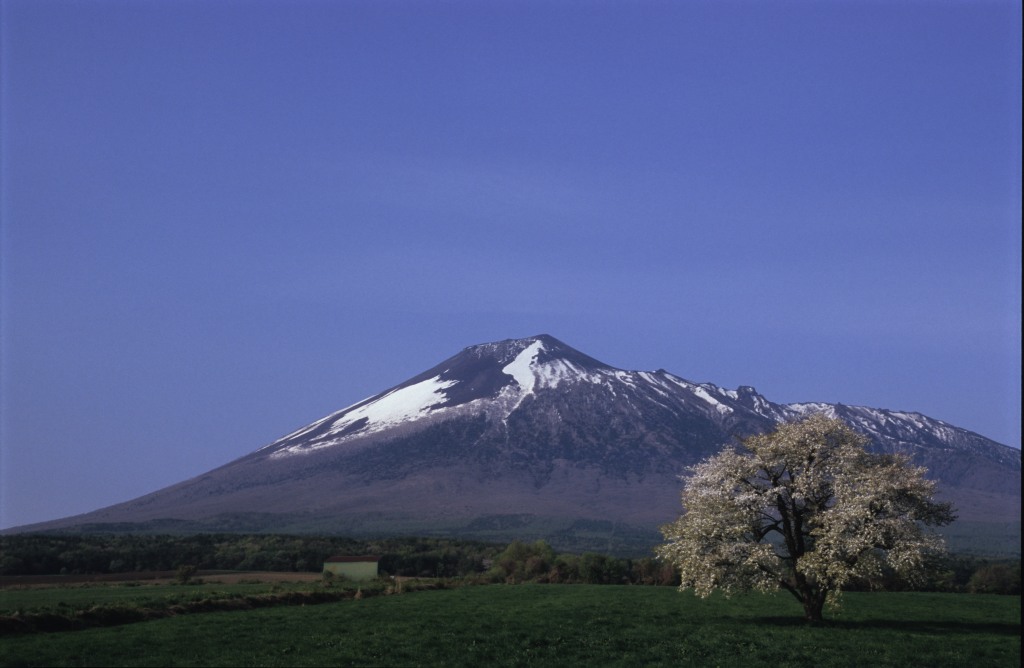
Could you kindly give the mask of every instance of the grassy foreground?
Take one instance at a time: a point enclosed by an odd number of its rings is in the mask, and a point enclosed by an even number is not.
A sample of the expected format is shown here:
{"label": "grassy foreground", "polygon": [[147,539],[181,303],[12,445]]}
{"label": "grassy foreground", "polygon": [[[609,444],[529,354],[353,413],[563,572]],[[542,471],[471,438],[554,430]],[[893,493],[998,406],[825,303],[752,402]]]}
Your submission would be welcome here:
{"label": "grassy foreground", "polygon": [[1020,666],[1020,597],[919,593],[851,593],[823,626],[809,627],[800,620],[798,604],[786,596],[749,595],[728,600],[716,597],[703,601],[666,587],[559,585],[493,585],[392,595],[316,605],[191,614],[116,627],[7,637],[0,641],[0,666],[356,666],[479,665],[698,666]]}

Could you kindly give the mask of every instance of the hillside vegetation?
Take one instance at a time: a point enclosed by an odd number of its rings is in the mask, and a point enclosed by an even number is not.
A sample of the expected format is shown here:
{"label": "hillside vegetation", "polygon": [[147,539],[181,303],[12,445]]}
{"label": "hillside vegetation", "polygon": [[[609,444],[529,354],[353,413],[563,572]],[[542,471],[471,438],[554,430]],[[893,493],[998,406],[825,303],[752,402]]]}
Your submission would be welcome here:
{"label": "hillside vegetation", "polygon": [[[382,574],[412,577],[467,578],[488,582],[515,582],[666,585],[679,583],[670,566],[652,557],[621,558],[593,552],[580,554],[558,553],[543,541],[503,544],[431,538],[394,538],[367,540],[326,536],[295,536],[264,534],[141,535],[133,534],[19,534],[0,537],[0,578],[32,575],[129,574],[153,571],[172,571],[184,566],[201,570],[321,572],[324,559],[335,554],[379,554]],[[919,590],[1020,594],[1020,561],[951,555],[936,564],[931,577]],[[856,582],[850,589],[906,590],[908,586],[890,573],[869,581]]]}

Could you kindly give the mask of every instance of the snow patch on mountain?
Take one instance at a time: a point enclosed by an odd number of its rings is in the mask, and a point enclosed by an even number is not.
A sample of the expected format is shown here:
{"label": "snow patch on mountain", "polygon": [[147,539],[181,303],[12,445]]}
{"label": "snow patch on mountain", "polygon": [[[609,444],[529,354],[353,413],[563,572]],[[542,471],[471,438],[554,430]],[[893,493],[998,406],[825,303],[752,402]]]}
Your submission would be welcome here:
{"label": "snow patch on mountain", "polygon": [[[922,429],[930,428],[930,425],[926,425],[924,421],[924,416],[918,413],[910,413],[899,411],[893,411],[890,415],[908,421],[916,427]],[[944,425],[941,421],[931,420],[933,422]]]}
{"label": "snow patch on mountain", "polygon": [[[536,340],[516,356],[514,360],[502,369],[502,372],[513,377],[525,393],[521,398],[537,389],[556,389],[562,382],[584,382],[599,383],[606,380],[606,373],[588,371],[570,360],[558,357],[545,361],[539,361],[541,353],[549,352],[542,340]],[[616,372],[620,374],[627,372]]]}
{"label": "snow patch on mountain", "polygon": [[421,416],[431,408],[444,400],[443,390],[456,384],[456,381],[444,381],[436,377],[396,390],[349,413],[345,418],[334,425],[334,431],[342,430],[352,423],[366,417],[372,427],[381,428],[400,423]]}
{"label": "snow patch on mountain", "polygon": [[711,394],[705,386],[697,385],[692,388],[692,393],[709,404],[722,415],[727,415],[733,412],[734,409],[715,398]]}
{"label": "snow patch on mountain", "polygon": [[518,354],[514,360],[503,368],[502,372],[513,377],[525,394],[531,393],[535,386],[537,379],[533,366],[539,353],[544,350],[543,342],[538,340],[533,343]]}
{"label": "snow patch on mountain", "polygon": [[798,419],[816,413],[822,413],[829,417],[836,417],[835,407],[831,404],[816,402],[810,402],[808,403],[792,403],[781,406],[789,415],[789,419]]}
{"label": "snow patch on mountain", "polygon": [[604,377],[601,373],[590,373],[568,360],[555,360],[539,365],[536,369],[540,386],[544,388],[556,388],[563,382],[584,382],[601,383]]}
{"label": "snow patch on mountain", "polygon": [[[309,444],[287,447],[272,453],[271,457],[278,457],[321,449],[335,445],[354,432],[362,436],[384,430],[404,422],[417,419],[429,414],[433,408],[445,401],[444,390],[454,385],[458,381],[447,381],[434,377],[412,385],[398,388],[374,400],[357,404],[341,413],[324,436]],[[325,421],[320,421],[315,426],[323,425]]]}
{"label": "snow patch on mountain", "polygon": [[[541,410],[579,384],[601,385],[600,393],[582,392],[599,412],[602,396],[641,415],[667,413],[687,419],[700,415],[729,433],[742,428],[752,433],[767,428],[764,418],[775,424],[797,420],[814,413],[841,418],[862,433],[889,447],[941,447],[980,448],[961,430],[918,413],[816,402],[783,404],[770,402],[748,385],[730,391],[710,383],[696,383],[663,371],[628,371],[611,367],[572,349],[553,338],[545,335],[474,346],[401,386],[348,407],[261,448],[274,458],[302,454],[342,445],[358,448],[390,429],[401,427],[400,433],[409,434],[440,422],[482,415],[488,424],[508,426],[511,414],[524,410],[524,420],[534,419],[530,411]],[[539,403],[522,408],[529,398]]]}

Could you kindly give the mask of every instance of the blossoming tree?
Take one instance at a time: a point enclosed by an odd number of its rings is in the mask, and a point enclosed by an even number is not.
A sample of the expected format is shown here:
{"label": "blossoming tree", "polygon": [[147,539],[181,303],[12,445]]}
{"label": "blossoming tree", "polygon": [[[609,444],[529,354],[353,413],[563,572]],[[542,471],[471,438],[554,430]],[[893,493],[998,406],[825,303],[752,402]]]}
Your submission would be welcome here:
{"label": "blossoming tree", "polygon": [[872,454],[864,449],[868,440],[839,420],[816,414],[797,422],[782,424],[775,432],[746,438],[741,449],[730,447],[692,468],[682,494],[683,513],[676,521],[661,528],[667,542],[658,547],[658,555],[676,565],[682,577],[681,589],[692,589],[703,598],[716,589],[726,592],[787,590],[801,602],[807,621],[820,621],[825,603],[837,604],[842,587],[855,578],[879,575],[884,564],[912,580],[926,570],[927,554],[943,550],[942,538],[924,527],[945,525],[955,519],[950,504],[933,501],[935,483],[924,478],[925,469],[910,466],[905,456]]}

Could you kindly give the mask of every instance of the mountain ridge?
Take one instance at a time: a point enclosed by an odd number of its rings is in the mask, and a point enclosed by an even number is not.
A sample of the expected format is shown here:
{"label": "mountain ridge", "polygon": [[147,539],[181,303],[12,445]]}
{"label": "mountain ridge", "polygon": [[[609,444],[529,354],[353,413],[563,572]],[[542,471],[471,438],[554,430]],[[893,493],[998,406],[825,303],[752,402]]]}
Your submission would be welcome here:
{"label": "mountain ridge", "polygon": [[216,525],[215,517],[254,513],[306,517],[310,524],[335,530],[393,531],[410,526],[457,533],[490,517],[548,517],[562,529],[577,522],[609,521],[627,531],[656,528],[679,512],[680,473],[728,443],[818,411],[838,417],[869,437],[874,451],[906,453],[939,481],[943,495],[956,503],[965,519],[1020,523],[1020,452],[975,433],[915,412],[810,402],[775,404],[748,385],[730,391],[711,383],[696,383],[665,371],[626,371],[599,361],[546,334],[470,346],[412,378],[300,428],[212,471],[142,497],[83,515],[29,526],[38,529],[61,529],[88,524],[147,522],[171,519]]}

